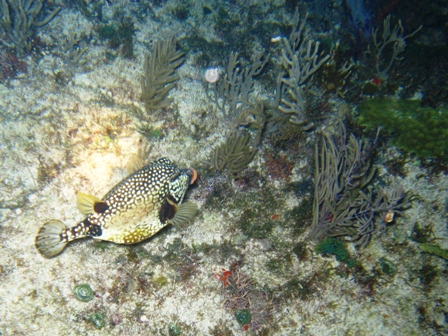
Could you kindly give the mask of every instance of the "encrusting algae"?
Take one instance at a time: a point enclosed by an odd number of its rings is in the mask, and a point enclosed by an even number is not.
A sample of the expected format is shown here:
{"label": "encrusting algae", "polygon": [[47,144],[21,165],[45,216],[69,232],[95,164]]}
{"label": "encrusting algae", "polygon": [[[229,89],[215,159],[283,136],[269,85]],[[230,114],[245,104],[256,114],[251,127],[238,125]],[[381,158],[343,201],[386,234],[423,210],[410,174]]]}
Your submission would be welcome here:
{"label": "encrusting algae", "polygon": [[81,193],[77,194],[77,204],[80,211],[88,217],[71,228],[67,228],[64,223],[58,220],[52,220],[43,225],[36,236],[35,243],[37,249],[44,257],[52,257],[60,253],[70,241],[90,236],[95,239],[109,241],[120,244],[135,244],[152,236],[168,224],[177,225],[190,221],[195,215],[197,211],[197,205],[190,202],[181,204],[188,187],[195,182],[198,173],[193,169],[185,169],[181,170],[174,166],[168,158],[161,158],[130,175],[113,188],[101,199]]}

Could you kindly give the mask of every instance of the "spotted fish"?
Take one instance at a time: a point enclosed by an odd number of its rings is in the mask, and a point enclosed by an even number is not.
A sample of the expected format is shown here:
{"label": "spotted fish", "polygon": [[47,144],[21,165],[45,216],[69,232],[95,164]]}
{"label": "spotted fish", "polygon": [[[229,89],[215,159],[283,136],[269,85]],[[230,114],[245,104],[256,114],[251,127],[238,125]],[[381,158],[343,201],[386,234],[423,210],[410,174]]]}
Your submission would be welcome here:
{"label": "spotted fish", "polygon": [[197,174],[194,169],[187,169],[181,170],[174,166],[168,158],[161,158],[130,175],[113,188],[101,199],[82,193],[77,194],[77,204],[80,211],[86,215],[85,219],[69,229],[60,220],[52,220],[41,227],[35,239],[35,246],[44,257],[52,257],[60,253],[65,247],[68,242],[89,236],[95,239],[109,241],[119,244],[135,244],[152,236],[168,224],[176,225],[190,221],[198,211],[195,203],[187,202],[181,204],[187,189],[196,180]]}

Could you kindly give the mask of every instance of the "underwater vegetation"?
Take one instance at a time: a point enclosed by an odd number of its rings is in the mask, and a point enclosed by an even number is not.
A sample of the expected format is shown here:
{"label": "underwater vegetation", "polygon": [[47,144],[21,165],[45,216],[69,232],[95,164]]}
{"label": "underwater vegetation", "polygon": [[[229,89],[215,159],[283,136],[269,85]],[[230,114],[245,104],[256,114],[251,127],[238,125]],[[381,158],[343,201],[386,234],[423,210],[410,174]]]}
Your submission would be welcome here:
{"label": "underwater vegetation", "polygon": [[367,52],[371,53],[375,64],[376,74],[381,78],[387,78],[387,75],[394,63],[402,60],[400,56],[405,50],[406,46],[406,39],[407,39],[415,35],[423,27],[421,26],[406,36],[400,19],[395,25],[391,26],[391,16],[389,15],[384,19],[381,34],[378,34],[379,28],[372,29],[372,42],[370,50]]}
{"label": "underwater vegetation", "polygon": [[97,26],[96,31],[100,40],[102,41],[106,41],[109,48],[113,50],[119,50],[122,56],[126,58],[133,58],[134,56],[133,46],[134,42],[134,36],[136,29],[134,23],[130,17],[126,17],[120,19],[118,23],[114,22],[106,24],[101,24]]}
{"label": "underwater vegetation", "polygon": [[179,78],[175,71],[184,61],[184,54],[181,50],[176,50],[176,42],[174,38],[170,38],[168,39],[155,42],[152,55],[146,54],[144,64],[144,73],[141,78],[141,86],[142,90],[141,99],[145,104],[145,106],[148,111],[158,109],[169,106],[170,102],[167,98],[168,93],[175,85],[175,81]]}
{"label": "underwater vegetation", "polygon": [[[206,66],[212,63],[222,66],[222,62],[230,52],[238,51],[244,58],[248,59],[253,55],[253,51],[261,46],[265,48],[269,47],[272,36],[276,34],[281,34],[286,25],[280,20],[270,18],[273,12],[280,13],[284,11],[283,5],[271,3],[268,7],[264,2],[251,2],[244,4],[244,10],[240,10],[242,4],[231,1],[217,1],[212,4],[206,4],[199,10],[200,14],[196,16],[202,21],[206,21],[210,22],[209,28],[214,38],[211,39],[199,30],[193,30],[191,36],[186,36],[183,40],[196,55],[195,60],[196,65],[202,66]],[[178,5],[173,12],[173,16],[180,17],[179,20],[185,20],[186,16],[191,18],[195,16],[195,11],[190,9],[185,10],[185,2]]]}
{"label": "underwater vegetation", "polygon": [[433,254],[445,259],[448,260],[448,250],[446,249],[444,249],[437,245],[433,244],[425,243],[423,243],[418,245],[420,249],[424,252]]}
{"label": "underwater vegetation", "polygon": [[44,0],[39,1],[21,0],[3,0],[2,5],[0,8],[0,25],[6,34],[8,40],[2,40],[2,43],[8,47],[14,49],[17,55],[21,57],[28,53],[32,47],[32,39],[35,33],[35,28],[43,26],[50,22],[60,10],[61,8],[57,7],[47,15],[39,22],[37,18],[42,16],[41,10],[42,12]]}
{"label": "underwater vegetation", "polygon": [[237,310],[235,313],[235,317],[240,325],[243,326],[250,323],[252,319],[250,311],[247,309],[240,309],[242,310]]}
{"label": "underwater vegetation", "polygon": [[91,285],[85,284],[78,284],[80,285],[76,285],[73,289],[73,293],[75,297],[78,301],[84,302],[88,302],[92,300],[94,297],[94,292],[90,286]]}
{"label": "underwater vegetation", "polygon": [[[376,72],[400,74],[396,63],[405,52],[394,58],[392,42],[380,53],[381,63],[366,70],[335,45],[337,33],[347,32],[346,21],[337,27],[315,26],[318,19],[310,10],[300,21],[294,9],[298,3],[301,10],[325,4],[328,21],[346,3],[351,7],[361,1],[287,1],[286,7],[292,8],[281,17],[255,16],[284,1],[266,1],[263,8],[234,1],[218,1],[215,6],[204,6],[192,0],[179,0],[167,2],[143,0],[119,1],[61,0],[64,4],[78,2],[78,16],[93,27],[88,38],[70,35],[64,46],[64,62],[77,66],[106,47],[106,61],[100,58],[91,64],[104,74],[96,82],[111,92],[111,98],[96,101],[96,107],[137,114],[131,116],[147,123],[140,132],[153,149],[145,158],[177,150],[176,160],[198,161],[201,177],[190,195],[202,202],[201,214],[191,228],[176,226],[149,242],[125,247],[99,242],[76,247],[81,253],[72,255],[88,261],[90,251],[100,262],[98,271],[83,267],[83,271],[96,277],[79,276],[75,279],[99,279],[93,289],[85,283],[72,289],[76,299],[90,304],[76,303],[83,311],[76,314],[90,331],[119,334],[129,332],[168,335],[198,335],[202,334],[221,335],[246,334],[267,335],[308,333],[317,321],[338,329],[350,310],[340,314],[345,304],[362,306],[367,300],[375,310],[382,305],[385,281],[403,289],[409,260],[420,258],[434,265],[445,263],[435,255],[446,257],[446,251],[431,242],[426,232],[413,232],[422,245],[406,241],[412,218],[399,216],[409,205],[407,194],[398,182],[403,177],[405,189],[412,188],[404,176],[412,172],[406,159],[395,163],[405,173],[396,179],[388,179],[384,170],[382,141],[368,139],[381,125],[380,140],[387,136],[397,146],[398,131],[377,118],[390,118],[395,114],[379,103],[389,98],[374,98],[359,105],[359,109],[374,103],[382,106],[380,111],[360,113],[358,125],[349,119],[352,106],[359,103],[363,79]],[[131,60],[122,60],[146,48],[154,40],[151,54],[145,56],[141,80],[141,104],[137,104],[139,89]],[[384,233],[391,225],[406,236],[399,244],[389,234],[373,240],[375,246],[359,253],[355,260],[348,247],[366,247],[374,235]],[[364,31],[371,13],[356,13],[351,9],[356,28],[362,31],[358,48],[365,52],[368,32]],[[204,305],[181,318],[164,316],[163,309],[187,306],[193,301],[200,302],[205,296]],[[422,279],[422,284],[437,283],[431,276],[442,275],[429,266],[418,264],[414,270]],[[198,64],[221,71],[217,84],[203,81]],[[140,137],[130,123],[117,125],[127,132],[125,141]],[[263,26],[264,52],[258,41],[261,35],[244,38],[253,28]],[[56,182],[50,173],[40,173],[39,184],[52,187]],[[103,138],[114,143],[122,140],[120,132],[107,131]],[[238,18],[249,10],[252,23],[248,30]],[[163,39],[171,28],[180,39],[181,49],[176,48],[176,39]],[[106,21],[124,2],[123,16]],[[42,167],[64,173],[63,168],[42,161]],[[78,86],[74,83],[57,88],[69,93]],[[203,12],[204,24],[194,21],[198,9]],[[205,330],[191,332],[194,323],[206,325]],[[84,113],[82,101],[70,116]],[[173,92],[178,95],[179,107],[170,103]],[[380,83],[372,94],[386,95]],[[178,90],[172,90],[178,82],[178,74],[185,75]],[[118,70],[122,71],[117,82],[108,81]],[[211,28],[223,34],[216,36],[203,30]],[[203,128],[192,136],[191,124]],[[373,317],[393,320],[384,312]],[[82,41],[92,41],[87,54]],[[2,281],[8,265],[0,265]],[[126,157],[128,147],[122,146],[120,156]],[[138,7],[142,14],[137,18],[131,15]],[[97,71],[80,75],[83,81]],[[339,113],[340,103],[350,112]],[[381,34],[378,30],[376,40],[379,49]],[[359,87],[356,95],[350,92],[355,85]],[[361,126],[368,130],[361,139]],[[408,127],[412,122],[396,121]],[[164,26],[168,17],[173,26]],[[414,253],[416,244],[423,252]],[[190,97],[192,87],[198,96]],[[185,59],[186,66],[177,73]],[[306,235],[310,229],[313,241]],[[341,126],[333,120],[341,118]],[[120,90],[133,92],[121,95]],[[204,55],[200,62],[194,57]],[[66,82],[58,76],[57,83]],[[228,58],[228,64],[218,68]]]}
{"label": "underwater vegetation", "polygon": [[290,121],[298,126],[305,131],[312,129],[315,125],[310,119],[307,110],[307,91],[310,89],[308,85],[315,73],[330,59],[330,55],[323,55],[319,50],[320,42],[312,40],[305,32],[305,26],[306,20],[300,21],[298,10],[297,8],[294,15],[292,31],[288,38],[282,38],[281,62],[284,72],[278,78],[276,97],[275,99],[278,110],[290,116]]}
{"label": "underwater vegetation", "polygon": [[257,152],[256,148],[252,148],[249,143],[251,138],[249,133],[245,132],[234,132],[229,135],[224,143],[215,148],[213,156],[213,164],[216,170],[221,172],[226,171],[230,177],[240,173],[252,160]]}
{"label": "underwater vegetation", "polygon": [[182,334],[182,329],[177,325],[174,322],[170,322],[168,325],[168,331],[170,336],[178,336]]}
{"label": "underwater vegetation", "polygon": [[99,313],[94,313],[89,316],[89,321],[96,327],[94,328],[100,329],[104,327],[105,325],[105,321],[103,316]]}
{"label": "underwater vegetation", "polygon": [[235,118],[241,114],[244,108],[253,106],[251,99],[253,95],[255,79],[261,72],[266,64],[267,60],[264,56],[264,52],[260,52],[253,55],[249,65],[244,66],[237,53],[230,54],[226,72],[221,79],[213,84],[213,93],[210,94],[210,98],[215,104],[218,109],[226,116]]}
{"label": "underwater vegetation", "polygon": [[0,82],[6,82],[10,79],[15,77],[19,73],[26,73],[28,68],[26,62],[19,59],[17,55],[13,52],[6,49],[0,50]]}
{"label": "underwater vegetation", "polygon": [[434,233],[433,232],[431,225],[427,225],[421,226],[418,222],[414,224],[413,230],[412,230],[410,239],[416,242],[421,244],[425,244],[431,241],[432,238]]}
{"label": "underwater vegetation", "polygon": [[373,149],[372,144],[366,139],[359,140],[352,134],[348,137],[344,124],[337,122],[335,135],[331,136],[322,131],[322,140],[320,150],[316,145],[315,154],[315,179],[313,209],[313,221],[310,234],[311,239],[326,237],[343,236],[350,237],[356,246],[363,248],[367,246],[371,240],[373,234],[385,231],[387,224],[393,221],[394,215],[409,206],[409,199],[404,190],[395,180],[391,184],[389,190],[375,188],[372,184],[372,180],[375,174],[375,169],[372,165]]}
{"label": "underwater vegetation", "polygon": [[327,237],[322,241],[315,245],[315,251],[320,254],[326,255],[327,254],[334,255],[338,261],[341,261],[347,264],[348,267],[352,267],[355,263],[354,259],[351,259],[348,251],[346,243],[331,237]]}
{"label": "underwater vegetation", "polygon": [[369,131],[374,131],[380,127],[380,132],[390,137],[392,144],[409,153],[413,153],[420,158],[439,158],[445,161],[448,161],[448,109],[444,106],[437,108],[425,107],[421,107],[421,102],[417,100],[412,100],[385,98],[375,98],[365,101],[358,105],[357,109],[359,114],[357,120],[358,124],[364,127]]}
{"label": "underwater vegetation", "polygon": [[104,3],[100,1],[78,0],[66,0],[66,4],[81,12],[86,18],[91,19],[98,19],[99,21],[103,21],[103,9]]}
{"label": "underwater vegetation", "polygon": [[242,330],[263,330],[268,324],[272,316],[272,300],[270,291],[259,286],[256,282],[256,280],[241,272],[242,260],[232,263],[228,269],[222,268],[220,272],[215,273],[215,278],[221,282],[222,287],[221,291],[224,297],[224,306],[228,312],[232,314],[240,326]]}
{"label": "underwater vegetation", "polygon": [[396,266],[389,260],[387,258],[383,257],[382,256],[379,260],[379,264],[382,272],[387,275],[392,276],[396,274],[397,270]]}

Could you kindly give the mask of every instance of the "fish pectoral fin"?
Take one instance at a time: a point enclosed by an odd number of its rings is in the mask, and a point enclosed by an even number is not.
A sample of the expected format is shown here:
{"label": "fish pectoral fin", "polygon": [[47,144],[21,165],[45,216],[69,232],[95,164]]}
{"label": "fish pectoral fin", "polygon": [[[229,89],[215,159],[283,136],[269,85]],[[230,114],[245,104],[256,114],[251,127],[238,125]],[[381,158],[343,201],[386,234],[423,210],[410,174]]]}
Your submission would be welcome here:
{"label": "fish pectoral fin", "polygon": [[81,213],[85,215],[91,214],[95,212],[98,213],[103,213],[106,209],[107,211],[108,206],[105,202],[98,198],[97,197],[80,192],[78,192],[77,195],[77,206]]}
{"label": "fish pectoral fin", "polygon": [[175,226],[180,226],[184,224],[186,224],[191,221],[196,214],[198,210],[198,206],[194,203],[190,202],[186,202],[177,206],[177,210],[173,218],[169,219],[167,222],[172,225]]}

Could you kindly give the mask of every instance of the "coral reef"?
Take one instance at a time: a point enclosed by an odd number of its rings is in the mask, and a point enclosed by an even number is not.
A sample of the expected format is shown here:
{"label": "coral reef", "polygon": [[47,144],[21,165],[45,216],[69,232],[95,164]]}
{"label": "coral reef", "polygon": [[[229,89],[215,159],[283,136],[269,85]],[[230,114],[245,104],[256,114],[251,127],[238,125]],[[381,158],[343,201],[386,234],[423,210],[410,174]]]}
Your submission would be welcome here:
{"label": "coral reef", "polygon": [[8,40],[2,40],[3,44],[11,48],[15,49],[16,53],[21,57],[31,50],[32,46],[30,39],[35,33],[34,28],[43,26],[53,19],[55,15],[61,10],[60,6],[55,9],[42,20],[38,22],[37,18],[41,12],[45,0],[2,0],[2,3],[0,13],[0,24],[4,32],[7,36]]}
{"label": "coral reef", "polygon": [[[378,2],[355,8],[361,1],[244,1],[142,0],[47,0],[34,20],[42,23],[59,6],[63,7],[48,25],[32,27],[31,50],[18,57],[5,30],[1,33],[0,130],[0,334],[40,336],[46,329],[61,335],[366,335],[445,335],[448,329],[446,250],[448,204],[446,166],[440,155],[410,155],[397,142],[398,132],[413,121],[399,118],[403,128],[385,117],[396,116],[384,100],[407,102],[404,98],[422,98],[417,107],[405,107],[427,129],[443,120],[446,74],[446,14],[444,1]],[[75,241],[68,251],[52,259],[43,259],[32,245],[40,226],[55,217],[71,226],[84,218],[75,205],[78,191],[94,195],[104,194],[131,172],[160,157],[170,157],[178,166],[195,168],[199,177],[184,197],[199,205],[199,213],[190,224],[169,225],[146,241],[126,246],[92,240]],[[399,19],[410,33],[423,25],[419,33],[405,40],[407,46],[387,72],[387,80],[378,76],[373,55],[366,52],[373,39],[366,26],[379,27],[376,37],[380,44],[384,20],[390,14],[390,33]],[[294,99],[300,91],[289,72],[302,61],[309,76],[303,84],[304,106]],[[365,119],[353,117],[352,110],[369,105],[368,93],[384,125],[380,132],[373,112]],[[379,71],[386,69],[394,50],[392,42],[383,48]],[[170,43],[170,67],[156,63],[167,39]],[[302,60],[290,39],[291,29],[302,32]],[[204,71],[216,68],[222,82],[205,83]],[[86,301],[78,301],[73,288],[88,283]],[[149,106],[142,99],[148,87],[154,89]],[[304,107],[304,115],[281,112],[290,108]],[[38,6],[39,0],[13,2]],[[12,14],[12,0],[4,0]],[[290,117],[304,122],[300,125],[292,123]],[[328,53],[331,57],[315,70]],[[296,7],[305,17],[294,16]]]}
{"label": "coral reef", "polygon": [[[368,52],[372,54],[375,63],[376,75],[382,78],[386,78],[390,69],[394,63],[403,60],[399,55],[403,53],[406,47],[406,40],[414,35],[422,29],[422,25],[413,32],[407,35],[404,35],[404,29],[400,20],[391,30],[390,14],[384,19],[381,38],[378,36],[378,28],[372,30],[372,46]],[[388,52],[388,48],[392,48],[392,52]]]}
{"label": "coral reef", "polygon": [[146,54],[145,58],[143,74],[141,78],[141,85],[142,91],[141,98],[144,103],[147,110],[154,110],[169,106],[170,102],[167,98],[169,91],[173,88],[178,77],[175,73],[176,68],[180,66],[184,61],[183,52],[179,50],[176,50],[176,42],[174,38],[169,38],[169,39],[157,41],[154,45],[154,49],[152,55]]}
{"label": "coral reef", "polygon": [[250,66],[242,67],[237,53],[231,53],[229,59],[226,73],[221,80],[213,84],[213,94],[211,94],[211,98],[222,113],[226,116],[235,117],[242,113],[243,108],[251,105],[250,100],[250,95],[254,89],[254,78],[260,74],[266,63],[267,59],[262,60],[263,56],[263,52],[254,54],[250,62]]}
{"label": "coral reef", "polygon": [[215,148],[213,156],[213,162],[214,168],[218,171],[227,171],[229,176],[233,176],[241,172],[253,159],[257,151],[256,149],[251,147],[249,143],[251,139],[250,133],[244,131],[231,133],[227,138],[225,142]]}
{"label": "coral reef", "polygon": [[315,156],[315,179],[313,209],[313,221],[310,235],[312,239],[328,236],[349,236],[356,246],[366,247],[369,243],[373,234],[382,231],[388,223],[393,220],[393,214],[409,206],[409,199],[401,186],[394,181],[391,185],[389,193],[383,190],[377,191],[370,184],[375,173],[375,169],[371,167],[372,145],[366,140],[358,140],[352,133],[347,140],[345,126],[337,121],[336,135],[332,138],[326,133],[322,133],[322,145],[319,153],[316,145]]}
{"label": "coral reef", "polygon": [[293,28],[289,38],[282,38],[282,51],[281,62],[286,74],[279,75],[277,87],[276,96],[276,105],[280,111],[290,115],[290,121],[295,124],[299,125],[302,130],[309,130],[314,127],[314,123],[310,119],[307,114],[307,105],[306,92],[308,88],[307,84],[322,65],[329,60],[330,55],[322,55],[319,51],[320,43],[311,39],[306,35],[305,26],[306,20],[301,20],[297,8],[293,20]]}

